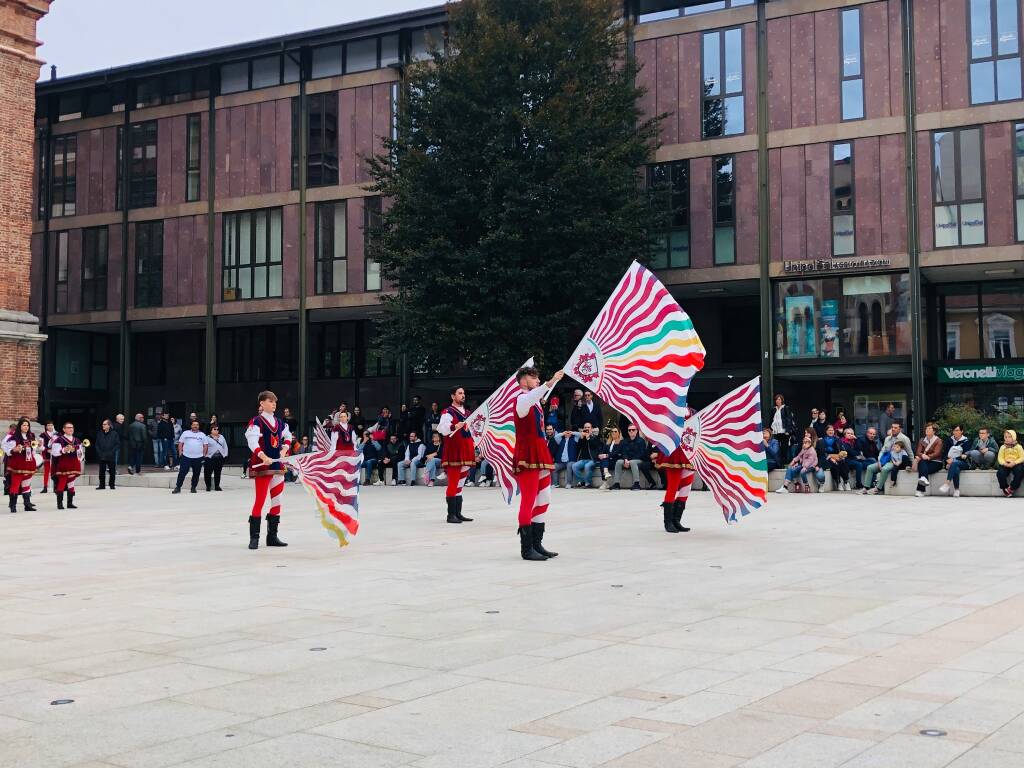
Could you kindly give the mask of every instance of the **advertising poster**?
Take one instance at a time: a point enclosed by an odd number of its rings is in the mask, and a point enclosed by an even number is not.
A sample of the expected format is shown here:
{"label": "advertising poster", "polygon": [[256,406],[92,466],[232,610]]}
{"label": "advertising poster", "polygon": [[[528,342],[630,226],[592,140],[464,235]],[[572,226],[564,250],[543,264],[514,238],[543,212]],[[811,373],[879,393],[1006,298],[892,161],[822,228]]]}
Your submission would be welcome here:
{"label": "advertising poster", "polygon": [[789,358],[812,357],[817,355],[817,338],[814,300],[814,296],[785,296],[787,343],[786,351]]}
{"label": "advertising poster", "polygon": [[839,358],[839,331],[838,326],[839,304],[838,300],[826,300],[822,302],[821,319],[821,357]]}

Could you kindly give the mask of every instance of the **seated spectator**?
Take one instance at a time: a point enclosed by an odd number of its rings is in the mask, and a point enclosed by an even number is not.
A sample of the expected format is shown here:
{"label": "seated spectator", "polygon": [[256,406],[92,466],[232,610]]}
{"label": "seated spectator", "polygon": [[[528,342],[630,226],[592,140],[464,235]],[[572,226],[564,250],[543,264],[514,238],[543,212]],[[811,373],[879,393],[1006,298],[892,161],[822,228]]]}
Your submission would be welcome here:
{"label": "seated spectator", "polygon": [[[912,446],[909,438],[902,431],[902,424],[895,420],[891,422],[889,433],[884,440],[878,461],[868,467],[865,473],[865,488],[861,493],[884,494],[886,480],[891,477],[892,485],[895,486],[899,469],[909,468],[912,464],[911,452]],[[875,478],[876,471],[879,474],[876,487]]]}
{"label": "seated spectator", "polygon": [[354,406],[351,411],[350,423],[356,436],[361,440],[366,430],[366,423],[359,406]]}
{"label": "seated spectator", "polygon": [[391,485],[397,485],[398,474],[398,466],[404,457],[405,453],[405,446],[399,439],[398,435],[393,433],[389,436],[388,441],[383,447],[382,455],[378,467],[379,478],[382,482],[386,480],[386,472],[390,468],[392,474]]}
{"label": "seated spectator", "polygon": [[980,428],[977,437],[968,453],[968,458],[974,467],[980,469],[992,469],[996,464],[999,447],[987,428]]}
{"label": "seated spectator", "polygon": [[854,451],[850,451],[846,461],[854,471],[856,487],[859,491],[864,489],[863,478],[864,471],[870,466],[878,462],[880,447],[878,439],[878,430],[874,427],[869,427],[863,435],[856,439]]}
{"label": "seated spectator", "polygon": [[953,426],[952,434],[945,447],[946,451],[945,457],[946,481],[939,488],[941,493],[947,493],[952,482],[954,497],[960,497],[959,484],[961,471],[970,467],[966,454],[971,443],[964,434],[961,425]]}
{"label": "seated spectator", "polygon": [[572,486],[572,466],[576,459],[576,445],[579,435],[571,431],[556,432],[553,426],[548,424],[545,429],[548,441],[548,446],[552,456],[554,464],[551,477],[551,483],[553,487],[558,487],[558,480],[559,472],[563,474],[565,489]]}
{"label": "seated spectator", "polygon": [[926,425],[924,437],[919,440],[915,454],[914,466],[918,473],[918,482],[915,496],[923,497],[927,488],[930,484],[929,476],[943,468],[943,442],[938,433],[938,425],[931,423]]}
{"label": "seated spectator", "polygon": [[779,441],[772,436],[772,430],[766,427],[763,431],[763,440],[762,444],[766,455],[767,465],[767,470],[770,471],[780,468],[780,448]]}
{"label": "seated spectator", "polygon": [[614,471],[611,490],[617,490],[621,488],[621,481],[623,470],[630,470],[633,479],[631,490],[640,490],[640,476],[643,462],[649,456],[649,448],[646,441],[639,434],[637,427],[631,424],[627,429],[627,437],[619,441],[616,447],[610,455],[610,459],[613,463]]}
{"label": "seated spectator", "polygon": [[592,481],[593,471],[599,460],[599,455],[604,452],[604,444],[600,437],[593,428],[590,422],[585,422],[576,445],[576,461],[572,464],[577,488],[592,488]]}
{"label": "seated spectator", "polygon": [[621,433],[618,427],[612,427],[609,431],[609,437],[605,444],[605,451],[599,455],[600,464],[603,481],[602,490],[608,489],[608,482],[611,477],[611,471],[614,467],[614,463],[612,459],[612,455],[622,438]]}
{"label": "seated spectator", "polygon": [[431,444],[426,449],[424,457],[424,464],[426,471],[426,485],[433,488],[441,467],[441,454],[442,442],[440,434],[435,431],[431,437]]}
{"label": "seated spectator", "polygon": [[[647,442],[647,454],[645,459],[641,462],[640,469],[641,473],[647,481],[649,489],[661,489],[665,487],[666,483],[666,477],[664,470],[656,469],[656,465],[659,459],[660,453],[660,449],[654,442],[644,440]],[[657,479],[652,474],[653,469],[656,473]],[[642,434],[639,436],[644,439]]]}
{"label": "seated spectator", "polygon": [[467,483],[478,487],[482,487],[486,485],[493,486],[495,483],[493,468],[484,456],[476,449],[475,454],[476,464],[470,468],[468,475]]}
{"label": "seated spectator", "polygon": [[[835,490],[848,491],[849,487],[848,481],[849,467],[846,462],[847,452],[841,440],[837,435],[835,428],[829,424],[826,428],[825,437],[819,440],[816,446],[819,457],[819,468],[826,468],[833,479],[833,486]],[[823,491],[823,485],[819,483],[819,492]]]}
{"label": "seated spectator", "polygon": [[837,436],[839,436],[842,448],[846,453],[847,474],[843,476],[849,486],[849,470],[852,469],[851,459],[855,457],[857,453],[857,441],[855,433],[852,427],[847,426],[842,432],[837,431]]}
{"label": "seated spectator", "polygon": [[1013,430],[1005,430],[1004,435],[1004,442],[998,453],[997,461],[998,465],[997,474],[999,485],[1005,497],[1011,498],[1020,487],[1024,476],[1024,450],[1017,440],[1017,433]]}
{"label": "seated spectator", "polygon": [[404,455],[397,465],[398,485],[414,486],[419,468],[423,463],[426,450],[425,444],[419,440],[417,431],[410,431],[409,440],[405,447]]}
{"label": "seated spectator", "polygon": [[358,444],[358,448],[363,456],[362,466],[365,471],[363,482],[367,485],[375,485],[382,484],[382,480],[374,481],[374,470],[378,465],[381,453],[381,445],[372,440],[369,431],[366,431],[363,438]]}
{"label": "seated spectator", "polygon": [[825,471],[818,466],[818,453],[810,436],[805,435],[802,440],[801,449],[787,467],[785,479],[783,484],[775,493],[789,493],[791,483],[799,477],[803,484],[797,482],[794,488],[794,492],[810,492],[809,477],[813,473],[821,490],[825,479]]}

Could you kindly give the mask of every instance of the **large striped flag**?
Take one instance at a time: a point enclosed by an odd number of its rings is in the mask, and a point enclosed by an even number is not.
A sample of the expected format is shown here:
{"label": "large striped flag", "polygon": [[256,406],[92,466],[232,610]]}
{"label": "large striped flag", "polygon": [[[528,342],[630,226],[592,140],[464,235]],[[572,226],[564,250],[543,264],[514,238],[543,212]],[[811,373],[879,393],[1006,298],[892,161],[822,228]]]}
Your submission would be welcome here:
{"label": "large striped flag", "polygon": [[635,261],[620,282],[565,367],[566,373],[623,413],[637,425],[642,434],[668,455],[678,446],[684,423],[688,389],[691,379],[704,366],[705,350],[688,316],[652,272]]}
{"label": "large striped flag", "polygon": [[355,450],[339,451],[329,451],[329,440],[325,451],[322,447],[327,439],[326,433],[318,422],[316,432],[317,452],[286,457],[282,459],[295,469],[301,483],[314,500],[323,528],[338,540],[340,547],[348,545],[359,530],[358,509],[359,480],[363,454]]}
{"label": "large striped flag", "polygon": [[723,511],[726,522],[730,523],[764,505],[767,499],[768,483],[766,455],[763,446],[759,378],[755,378],[721,398],[686,420],[681,440],[683,450]]}
{"label": "large striped flag", "polygon": [[[512,461],[515,444],[514,413],[515,400],[521,390],[514,373],[467,418],[467,425],[479,450],[491,465],[506,503],[510,504],[519,490],[513,471]],[[521,367],[533,366],[535,360],[531,357]]]}

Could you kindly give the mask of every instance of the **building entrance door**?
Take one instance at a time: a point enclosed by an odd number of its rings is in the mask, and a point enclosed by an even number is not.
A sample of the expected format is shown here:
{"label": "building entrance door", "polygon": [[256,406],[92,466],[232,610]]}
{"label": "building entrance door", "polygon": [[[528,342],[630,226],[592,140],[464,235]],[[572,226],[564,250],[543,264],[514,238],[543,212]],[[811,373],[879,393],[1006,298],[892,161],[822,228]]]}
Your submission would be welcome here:
{"label": "building entrance door", "polygon": [[866,386],[832,387],[832,401],[835,406],[845,408],[848,421],[852,424],[857,434],[861,435],[868,426],[878,426],[879,418],[891,401],[895,406],[894,418],[902,421],[906,433],[909,428],[907,422],[910,398],[908,390],[897,385],[888,387]]}

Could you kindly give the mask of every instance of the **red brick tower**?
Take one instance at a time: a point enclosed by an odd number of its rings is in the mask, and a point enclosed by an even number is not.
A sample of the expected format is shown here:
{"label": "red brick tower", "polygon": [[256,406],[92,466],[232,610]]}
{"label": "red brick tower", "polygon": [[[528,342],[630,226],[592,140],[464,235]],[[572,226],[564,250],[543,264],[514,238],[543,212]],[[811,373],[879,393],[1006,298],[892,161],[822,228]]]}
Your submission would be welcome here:
{"label": "red brick tower", "polygon": [[39,319],[29,313],[31,250],[35,85],[42,62],[35,56],[38,43],[36,36],[37,23],[49,10],[51,0],[0,0],[0,425],[4,426],[21,415],[37,417],[41,345],[45,337],[39,333]]}

